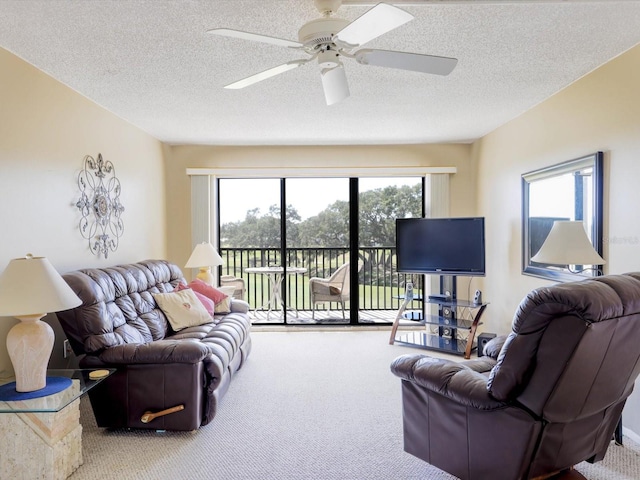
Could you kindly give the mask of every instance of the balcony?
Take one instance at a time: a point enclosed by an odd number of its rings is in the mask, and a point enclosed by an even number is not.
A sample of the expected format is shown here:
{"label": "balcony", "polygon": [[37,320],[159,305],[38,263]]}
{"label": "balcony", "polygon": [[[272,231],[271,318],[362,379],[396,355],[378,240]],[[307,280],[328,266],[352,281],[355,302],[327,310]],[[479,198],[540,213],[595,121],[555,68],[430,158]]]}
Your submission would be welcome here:
{"label": "balcony", "polygon": [[[305,273],[291,274],[287,275],[286,284],[282,286],[282,297],[287,307],[286,324],[327,324],[350,324],[348,310],[344,321],[339,303],[332,303],[327,311],[328,305],[316,305],[315,322],[311,317],[312,312],[309,287],[309,278],[314,277],[328,277],[339,267],[350,259],[348,248],[298,248],[286,249],[284,263],[281,257],[281,250],[274,248],[221,248],[221,255],[223,259],[222,275],[231,275],[244,279],[246,290],[245,300],[249,303],[255,324],[285,324],[284,316],[280,304],[277,309],[269,312],[261,307],[273,299],[273,289],[267,277],[259,273],[248,273],[246,268],[272,266],[301,267],[306,269]],[[359,296],[359,323],[365,324],[380,323],[384,324],[392,322],[399,307],[406,282],[413,282],[416,292],[422,291],[422,276],[397,273],[394,247],[359,248],[358,254],[364,265],[358,274]],[[353,292],[350,299],[356,299]]]}

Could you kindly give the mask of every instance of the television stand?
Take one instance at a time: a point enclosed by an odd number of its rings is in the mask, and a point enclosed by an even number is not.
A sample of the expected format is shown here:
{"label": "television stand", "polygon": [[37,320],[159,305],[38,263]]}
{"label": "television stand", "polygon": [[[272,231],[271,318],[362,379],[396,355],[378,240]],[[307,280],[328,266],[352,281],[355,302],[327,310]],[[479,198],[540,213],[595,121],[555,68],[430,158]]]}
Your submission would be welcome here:
{"label": "television stand", "polygon": [[[392,326],[389,344],[393,345],[395,343],[418,348],[445,352],[456,355],[462,355],[465,359],[469,359],[473,350],[477,348],[475,341],[476,331],[487,304],[463,300],[456,300],[456,276],[441,276],[441,286],[442,296],[430,295],[423,301],[427,304],[438,304],[438,315],[428,315],[423,304],[422,312],[414,311],[405,311],[409,301],[404,301],[398,311]],[[396,336],[399,322],[404,319],[413,321],[428,328],[437,328],[437,334],[423,330],[409,332]],[[466,319],[458,318],[461,309],[466,309],[470,314],[470,318]],[[466,339],[458,339],[458,330],[467,330]],[[413,300],[422,300],[422,298],[413,298]]]}

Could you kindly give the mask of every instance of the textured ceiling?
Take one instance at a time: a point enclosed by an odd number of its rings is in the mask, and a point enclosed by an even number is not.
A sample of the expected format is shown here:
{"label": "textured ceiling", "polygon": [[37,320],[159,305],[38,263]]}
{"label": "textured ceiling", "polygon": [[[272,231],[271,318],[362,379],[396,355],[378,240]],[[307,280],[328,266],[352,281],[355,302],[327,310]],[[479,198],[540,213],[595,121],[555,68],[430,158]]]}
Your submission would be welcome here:
{"label": "textured ceiling", "polygon": [[[312,63],[241,90],[223,89],[228,83],[305,55],[286,48],[205,34],[208,29],[225,27],[294,40],[301,25],[320,16],[311,0],[0,0],[0,45],[109,110],[161,140],[173,144],[276,145],[387,144],[473,141],[499,127],[604,63],[640,42],[640,1],[528,0],[397,2],[416,19],[366,45],[370,48],[398,50],[459,58],[457,68],[446,77],[362,65],[344,60],[352,96],[337,105],[325,105],[318,64]],[[375,2],[344,2],[337,15],[351,21],[369,9]]]}

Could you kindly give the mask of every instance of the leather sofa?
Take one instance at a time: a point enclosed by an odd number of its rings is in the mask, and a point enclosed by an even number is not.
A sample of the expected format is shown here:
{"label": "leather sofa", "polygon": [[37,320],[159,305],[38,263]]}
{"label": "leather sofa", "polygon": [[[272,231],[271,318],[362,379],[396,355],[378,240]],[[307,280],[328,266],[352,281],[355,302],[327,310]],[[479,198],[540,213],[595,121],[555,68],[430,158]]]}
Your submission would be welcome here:
{"label": "leather sofa", "polygon": [[[80,270],[62,276],[82,301],[82,305],[56,314],[79,361],[80,368],[97,369],[117,369],[114,373],[88,393],[98,426],[113,428],[143,428],[161,430],[194,430],[211,421],[234,375],[243,365],[251,351],[250,324],[246,302],[231,299],[231,313],[215,315],[210,323],[185,328],[176,333],[154,299],[153,294],[171,292],[186,282],[178,266],[163,260],[148,260],[133,264]],[[177,412],[161,415],[150,421],[144,413],[160,414],[171,408]]]}
{"label": "leather sofa", "polygon": [[526,296],[517,309],[509,335],[491,340],[485,347],[486,356],[460,363],[451,360],[411,354],[399,357],[391,365],[392,372],[402,380],[404,440],[405,451],[462,479],[529,479],[564,471],[583,461],[596,462],[604,457],[628,396],[640,371],[640,273],[628,273],[539,288]]}

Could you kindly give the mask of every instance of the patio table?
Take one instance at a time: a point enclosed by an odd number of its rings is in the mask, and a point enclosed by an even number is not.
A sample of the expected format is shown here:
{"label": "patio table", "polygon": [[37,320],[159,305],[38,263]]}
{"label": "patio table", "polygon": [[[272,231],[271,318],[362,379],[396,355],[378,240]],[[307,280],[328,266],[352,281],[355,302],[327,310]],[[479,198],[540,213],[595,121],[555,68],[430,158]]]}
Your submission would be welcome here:
{"label": "patio table", "polygon": [[[278,305],[282,306],[283,312],[285,308],[281,292],[282,284],[282,280],[285,273],[285,268],[282,266],[269,266],[265,267],[250,267],[243,270],[248,273],[261,274],[267,277],[270,285],[271,293],[270,297],[267,302],[260,307],[263,311],[267,306],[267,321],[269,318],[271,311],[276,309]],[[305,273],[307,272],[307,268],[301,267],[287,267],[286,270],[286,274],[291,275]],[[298,316],[297,310],[294,308],[296,316]]]}

